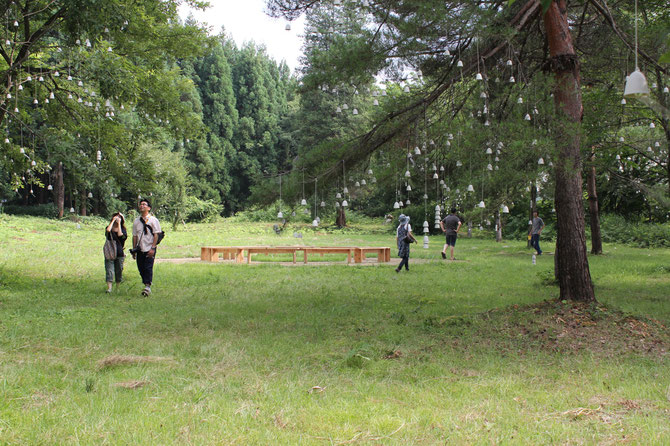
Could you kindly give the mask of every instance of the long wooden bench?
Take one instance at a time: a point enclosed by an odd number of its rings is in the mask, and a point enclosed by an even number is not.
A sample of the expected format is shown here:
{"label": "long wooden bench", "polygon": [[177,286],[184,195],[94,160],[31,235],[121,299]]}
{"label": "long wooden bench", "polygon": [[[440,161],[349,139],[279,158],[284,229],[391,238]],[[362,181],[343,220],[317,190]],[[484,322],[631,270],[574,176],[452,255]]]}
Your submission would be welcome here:
{"label": "long wooden bench", "polygon": [[304,264],[308,263],[308,255],[311,254],[347,254],[347,263],[351,263],[352,253],[355,263],[361,263],[365,260],[367,255],[377,255],[377,263],[390,262],[390,247],[344,247],[340,246],[334,247],[294,246],[207,246],[201,248],[201,260],[205,261],[218,262],[220,254],[226,260],[230,260],[235,259],[236,263],[243,263],[245,258],[245,250],[246,252],[246,263],[250,263],[253,254],[276,254],[287,253],[293,255],[293,263],[296,263],[296,255],[298,251],[302,251]]}

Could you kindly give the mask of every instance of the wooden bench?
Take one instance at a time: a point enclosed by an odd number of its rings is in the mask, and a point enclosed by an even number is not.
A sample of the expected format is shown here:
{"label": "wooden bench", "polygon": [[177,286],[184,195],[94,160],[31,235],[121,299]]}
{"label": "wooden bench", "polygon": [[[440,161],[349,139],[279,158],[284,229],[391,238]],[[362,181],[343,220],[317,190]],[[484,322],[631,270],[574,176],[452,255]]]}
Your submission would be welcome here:
{"label": "wooden bench", "polygon": [[296,264],[296,253],[303,250],[303,259],[305,264],[308,263],[308,254],[315,254],[347,254],[347,263],[351,263],[352,253],[354,258],[355,263],[361,263],[366,259],[366,255],[373,254],[377,256],[377,263],[390,262],[390,247],[346,247],[340,246],[326,247],[304,246],[207,246],[201,248],[201,260],[206,261],[217,262],[221,254],[225,260],[230,260],[235,259],[236,263],[243,263],[246,250],[246,263],[250,263],[253,254],[267,254],[265,255],[287,253],[293,255],[293,263]]}
{"label": "wooden bench", "polygon": [[355,247],[354,250],[355,250],[354,257],[356,263],[362,263],[366,258],[367,254],[375,254],[377,257],[377,262],[380,263],[386,262],[390,262],[390,247]]}

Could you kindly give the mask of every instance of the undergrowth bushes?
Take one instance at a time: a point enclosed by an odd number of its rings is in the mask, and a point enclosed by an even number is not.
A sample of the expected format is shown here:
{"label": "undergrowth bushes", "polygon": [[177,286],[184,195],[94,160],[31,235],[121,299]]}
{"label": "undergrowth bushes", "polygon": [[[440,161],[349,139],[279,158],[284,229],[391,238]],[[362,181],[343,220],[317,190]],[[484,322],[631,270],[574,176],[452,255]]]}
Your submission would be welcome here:
{"label": "undergrowth bushes", "polygon": [[623,217],[611,214],[601,216],[601,227],[602,241],[606,243],[621,243],[631,246],[645,248],[670,247],[670,223],[657,223],[635,222],[628,220]]}

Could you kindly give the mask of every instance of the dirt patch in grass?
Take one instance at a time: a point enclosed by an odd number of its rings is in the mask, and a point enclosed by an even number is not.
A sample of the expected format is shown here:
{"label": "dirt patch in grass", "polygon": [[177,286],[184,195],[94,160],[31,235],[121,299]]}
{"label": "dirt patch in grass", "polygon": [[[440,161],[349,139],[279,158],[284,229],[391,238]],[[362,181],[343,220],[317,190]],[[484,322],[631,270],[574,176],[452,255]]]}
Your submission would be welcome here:
{"label": "dirt patch in grass", "polygon": [[[516,305],[507,308],[493,310],[465,319],[457,326],[468,325],[467,331],[472,333],[475,339],[469,338],[467,343],[490,347],[494,346],[505,351],[516,351],[521,353],[533,350],[541,350],[564,353],[588,351],[599,356],[611,357],[627,353],[632,353],[660,359],[666,359],[670,350],[670,329],[663,323],[652,318],[637,317],[599,304],[589,304],[548,300],[535,305],[521,306]],[[466,341],[457,341],[451,345],[466,347]]]}
{"label": "dirt patch in grass", "polygon": [[100,370],[113,367],[127,365],[135,365],[147,363],[172,362],[172,358],[149,356],[123,355],[111,355],[97,362],[97,368]]}

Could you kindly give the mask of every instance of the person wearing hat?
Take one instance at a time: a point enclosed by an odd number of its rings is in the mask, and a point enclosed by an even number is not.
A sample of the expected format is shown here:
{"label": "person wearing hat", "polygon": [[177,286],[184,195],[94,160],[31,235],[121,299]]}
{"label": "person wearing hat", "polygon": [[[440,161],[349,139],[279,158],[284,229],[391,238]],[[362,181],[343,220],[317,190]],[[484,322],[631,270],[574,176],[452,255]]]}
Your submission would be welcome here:
{"label": "person wearing hat", "polygon": [[408,272],[409,268],[408,264],[410,251],[410,243],[415,242],[411,227],[409,223],[410,217],[403,214],[399,215],[399,225],[396,232],[396,238],[398,249],[398,255],[401,259],[401,262],[395,270],[398,273],[402,269],[403,265]]}
{"label": "person wearing hat", "polygon": [[157,218],[150,214],[151,205],[148,199],[140,199],[138,206],[140,214],[135,220],[133,224],[133,247],[132,254],[137,263],[138,269],[145,287],[141,294],[148,297],[151,293],[151,287],[153,276],[153,268],[158,241],[158,237],[161,230],[160,224]]}
{"label": "person wearing hat", "polygon": [[118,292],[118,284],[122,281],[122,277],[124,258],[124,244],[127,238],[127,231],[125,225],[125,220],[122,213],[118,212],[113,215],[109,224],[106,228],[105,236],[111,248],[111,252],[106,253],[105,260],[105,264],[107,288],[106,292],[111,293],[114,280],[116,283]]}

